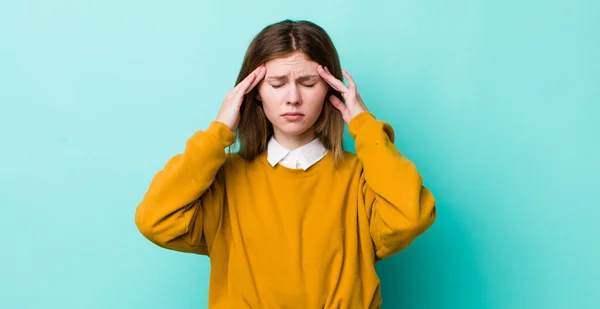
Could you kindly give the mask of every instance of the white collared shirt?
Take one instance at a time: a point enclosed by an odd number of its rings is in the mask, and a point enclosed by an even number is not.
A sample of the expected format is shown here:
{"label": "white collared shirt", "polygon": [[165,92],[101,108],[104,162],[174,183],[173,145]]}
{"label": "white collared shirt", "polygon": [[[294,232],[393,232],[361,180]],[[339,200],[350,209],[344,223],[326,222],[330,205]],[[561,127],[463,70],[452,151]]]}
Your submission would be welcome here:
{"label": "white collared shirt", "polygon": [[306,171],[311,166],[322,159],[326,155],[328,151],[320,141],[316,138],[310,142],[294,150],[289,150],[284,147],[275,140],[272,136],[268,142],[267,155],[267,159],[271,166],[275,166],[277,164],[294,169],[301,168]]}

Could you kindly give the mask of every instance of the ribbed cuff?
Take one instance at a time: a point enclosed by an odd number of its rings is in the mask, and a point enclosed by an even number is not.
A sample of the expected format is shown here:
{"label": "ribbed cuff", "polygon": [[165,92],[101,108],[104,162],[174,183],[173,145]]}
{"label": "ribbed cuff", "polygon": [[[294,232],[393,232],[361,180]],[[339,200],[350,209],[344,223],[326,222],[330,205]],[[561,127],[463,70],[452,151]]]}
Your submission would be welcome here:
{"label": "ribbed cuff", "polygon": [[348,126],[349,132],[352,138],[355,138],[362,127],[370,122],[375,122],[376,120],[375,116],[371,113],[366,111],[364,111],[355,116],[350,122]]}
{"label": "ribbed cuff", "polygon": [[235,134],[224,123],[215,120],[211,122],[206,132],[216,137],[223,146],[223,147],[227,147],[231,145],[235,142],[236,138]]}

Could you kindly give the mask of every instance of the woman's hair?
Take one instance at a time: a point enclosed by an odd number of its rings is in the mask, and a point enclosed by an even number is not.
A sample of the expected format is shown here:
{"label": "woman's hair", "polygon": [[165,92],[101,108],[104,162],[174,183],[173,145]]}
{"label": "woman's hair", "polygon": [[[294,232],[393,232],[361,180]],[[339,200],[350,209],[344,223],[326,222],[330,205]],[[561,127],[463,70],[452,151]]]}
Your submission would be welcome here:
{"label": "woman's hair", "polygon": [[[336,78],[342,80],[341,68],[338,55],[332,41],[326,31],[319,26],[309,21],[293,21],[288,19],[283,21],[269,25],[256,35],[248,47],[238,76],[236,81],[236,85],[261,64],[269,60],[290,55],[296,52],[300,52],[310,60],[327,67]],[[252,160],[267,149],[268,140],[273,135],[273,128],[266,116],[261,103],[257,98],[257,86],[252,91],[245,95],[240,111],[240,120],[235,133],[239,140],[239,155],[246,160]],[[340,112],[331,104],[324,103],[322,110],[314,125],[316,135],[326,148],[333,153],[336,167],[343,161],[343,141],[344,121]],[[326,99],[332,94],[343,100],[339,92],[329,87]]]}

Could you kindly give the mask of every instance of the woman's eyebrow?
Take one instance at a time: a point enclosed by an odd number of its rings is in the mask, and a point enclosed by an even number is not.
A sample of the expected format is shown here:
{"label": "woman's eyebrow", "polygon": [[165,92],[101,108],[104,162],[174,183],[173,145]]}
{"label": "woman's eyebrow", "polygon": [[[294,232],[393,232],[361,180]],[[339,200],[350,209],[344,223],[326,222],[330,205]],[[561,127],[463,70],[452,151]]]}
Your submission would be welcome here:
{"label": "woman's eyebrow", "polygon": [[[288,76],[286,75],[279,75],[275,76],[270,76],[266,78],[267,80],[284,81],[288,79]],[[311,79],[317,78],[320,76],[318,75],[302,75],[297,78],[298,81],[310,80]]]}

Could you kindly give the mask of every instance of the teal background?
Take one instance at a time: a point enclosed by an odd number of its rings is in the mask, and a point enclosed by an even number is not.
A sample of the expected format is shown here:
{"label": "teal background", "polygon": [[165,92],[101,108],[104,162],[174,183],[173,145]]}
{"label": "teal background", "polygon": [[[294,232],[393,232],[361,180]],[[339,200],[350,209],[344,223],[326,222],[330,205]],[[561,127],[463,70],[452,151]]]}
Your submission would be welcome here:
{"label": "teal background", "polygon": [[206,308],[209,267],[208,258],[159,249],[141,236],[134,225],[134,212],[151,179],[170,157],[182,151],[187,138],[214,119],[226,92],[232,87],[248,43],[265,25],[287,18],[311,20],[326,28],[337,47],[344,67],[354,76],[365,103],[376,116],[391,123],[397,134],[396,146],[416,164],[438,201],[438,219],[432,228],[401,253],[376,265],[383,284],[384,308],[600,308],[600,201],[598,197],[600,141],[600,1],[343,1],[95,1],[8,1],[0,3],[0,235],[3,243],[0,258],[0,308]]}

